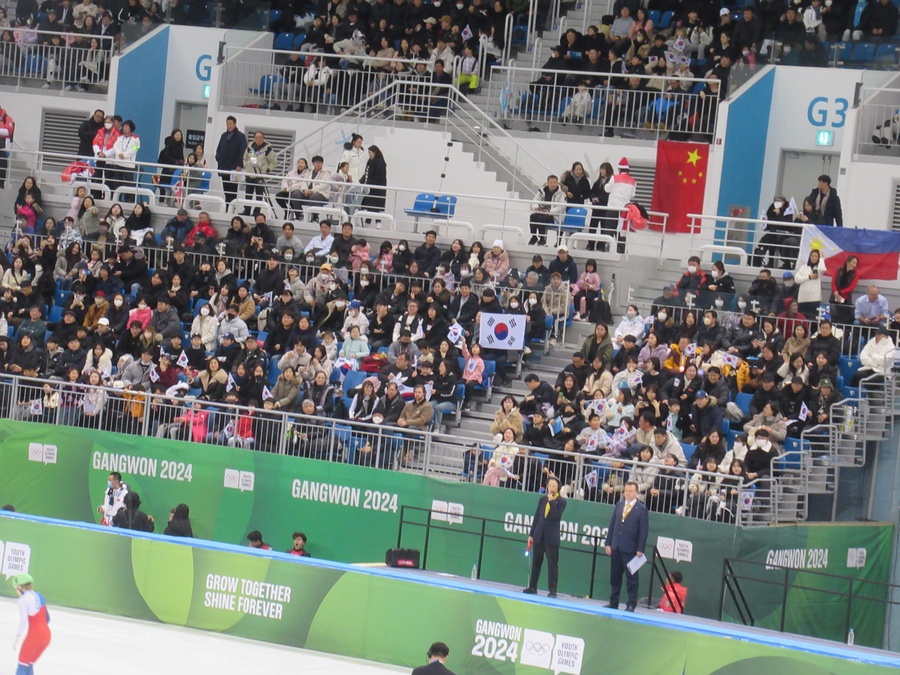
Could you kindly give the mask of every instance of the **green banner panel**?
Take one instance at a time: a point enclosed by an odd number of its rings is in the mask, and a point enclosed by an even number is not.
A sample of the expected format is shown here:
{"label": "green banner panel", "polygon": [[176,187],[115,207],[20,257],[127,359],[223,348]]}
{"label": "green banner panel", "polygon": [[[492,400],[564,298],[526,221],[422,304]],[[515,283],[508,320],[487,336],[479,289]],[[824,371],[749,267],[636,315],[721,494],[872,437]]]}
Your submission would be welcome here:
{"label": "green banner panel", "polygon": [[[892,655],[852,651],[839,645],[826,649],[785,639],[718,633],[672,617],[607,612],[591,608],[571,609],[537,600],[484,593],[463,583],[434,581],[420,574],[348,569],[344,566],[234,550],[218,544],[194,545],[189,539],[173,543],[159,537],[135,537],[92,526],[75,526],[8,515],[0,517],[4,572],[29,571],[51,606],[66,606],[167,623],[409,667],[421,664],[428,645],[439,638],[451,645],[451,666],[457,673],[524,675],[543,673],[589,675],[599,672],[630,672],[681,675],[765,672],[769,675],[817,674],[872,675],[894,671],[900,660]],[[59,565],[59,550],[80,552]],[[0,584],[0,595],[13,595],[8,584]],[[652,645],[652,649],[625,648],[638,644]]]}
{"label": "green banner panel", "polygon": [[[524,555],[524,546],[537,498],[534,494],[385,471],[215,446],[16,421],[2,420],[0,424],[0,503],[11,503],[21,512],[55,518],[99,523],[97,508],[102,501],[109,471],[119,471],[131,488],[141,494],[144,510],[155,518],[161,533],[171,508],[182,501],[190,506],[195,537],[240,545],[249,530],[259,529],[273,549],[287,550],[291,545],[291,533],[300,530],[309,536],[308,550],[316,557],[341,562],[383,562],[385,549],[396,546],[402,506],[447,511],[428,533],[427,568],[468,577],[479,558],[480,532],[486,533],[479,572],[480,578],[525,586],[529,562]],[[653,514],[650,540],[670,568],[682,571],[689,590],[687,613],[718,618],[724,557],[791,568],[786,577],[809,590],[791,590],[783,620],[786,631],[843,640],[847,607],[843,599],[823,592],[847,593],[847,577],[859,581],[854,591],[873,598],[885,593],[870,583],[889,580],[892,528],[890,524],[804,525],[746,529],[673,516]],[[593,580],[593,597],[604,597],[608,588],[608,558],[592,559],[596,540],[605,534],[612,507],[571,499],[565,514],[560,593],[587,596]],[[774,583],[743,582],[756,626],[777,628],[781,625],[784,571],[759,567],[751,575]],[[858,645],[881,646],[885,608],[879,602],[857,602],[849,610]],[[402,546],[425,549],[426,528],[407,523],[403,528]],[[427,514],[406,510],[406,519],[423,523]],[[641,596],[650,591],[649,572],[642,572]],[[733,603],[726,598],[725,615],[737,621]],[[834,577],[812,576],[810,571],[824,572]],[[499,521],[481,524],[479,517]]]}

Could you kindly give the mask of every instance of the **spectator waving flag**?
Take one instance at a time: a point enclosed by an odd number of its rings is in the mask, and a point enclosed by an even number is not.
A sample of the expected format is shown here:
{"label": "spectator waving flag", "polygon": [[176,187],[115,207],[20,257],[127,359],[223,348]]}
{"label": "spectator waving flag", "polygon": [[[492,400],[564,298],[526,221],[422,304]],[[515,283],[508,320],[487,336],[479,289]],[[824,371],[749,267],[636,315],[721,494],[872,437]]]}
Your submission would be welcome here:
{"label": "spectator waving flag", "polygon": [[149,379],[154,383],[158,382],[160,378],[159,374],[155,366],[152,366],[149,371]]}
{"label": "spectator waving flag", "polygon": [[268,387],[264,385],[263,388],[262,393],[263,399],[264,401],[273,398],[271,392],[268,388]]}
{"label": "spectator waving flag", "polygon": [[789,201],[788,205],[785,209],[784,214],[786,216],[791,215],[795,215],[799,213],[799,209],[794,197],[792,196]]}
{"label": "spectator waving flag", "polygon": [[722,358],[723,362],[727,364],[733,368],[739,367],[741,359],[739,355],[726,352],[722,352]]}
{"label": "spectator waving flag", "polygon": [[236,383],[231,373],[229,373],[226,388],[226,392],[231,392],[235,387],[236,389]]}
{"label": "spectator waving flag", "polygon": [[35,416],[39,416],[43,414],[44,410],[42,399],[39,397],[30,402],[29,411],[31,415]]}
{"label": "spectator waving flag", "polygon": [[468,23],[461,32],[461,37],[462,35],[463,40],[467,41],[473,38],[474,35]]}
{"label": "spectator waving flag", "polygon": [[801,407],[799,413],[799,420],[806,421],[809,416],[810,411],[805,402],[801,402]]}
{"label": "spectator waving flag", "polygon": [[591,488],[596,488],[598,485],[599,478],[597,470],[593,470],[585,476],[585,483]]}
{"label": "spectator waving flag", "polygon": [[482,345],[490,348],[510,350],[522,350],[525,346],[524,341],[526,321],[524,315],[510,315],[495,313],[482,313],[480,324],[480,341]]}
{"label": "spectator waving flag", "polygon": [[685,349],[684,356],[690,357],[696,354],[697,347],[697,343],[690,343]]}
{"label": "spectator waving flag", "polygon": [[448,331],[448,338],[451,344],[457,344],[463,335],[464,331],[463,327],[457,323],[453,323],[450,327]]}
{"label": "spectator waving flag", "polygon": [[807,225],[803,231],[800,247],[799,260],[805,263],[811,250],[818,249],[826,267],[825,275],[834,276],[850,255],[858,257],[857,277],[863,279],[875,279],[896,280],[900,263],[900,232],[815,225]]}
{"label": "spectator waving flag", "polygon": [[176,363],[179,367],[186,368],[189,364],[189,359],[184,350],[183,349]]}

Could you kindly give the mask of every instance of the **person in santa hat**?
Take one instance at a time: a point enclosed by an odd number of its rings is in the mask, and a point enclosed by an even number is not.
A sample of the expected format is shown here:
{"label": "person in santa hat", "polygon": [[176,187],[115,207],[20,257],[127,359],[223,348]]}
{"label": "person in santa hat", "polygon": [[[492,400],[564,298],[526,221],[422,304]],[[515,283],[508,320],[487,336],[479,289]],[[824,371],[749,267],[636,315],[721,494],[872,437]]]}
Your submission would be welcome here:
{"label": "person in santa hat", "polygon": [[[618,165],[619,173],[606,183],[605,189],[609,194],[608,207],[617,209],[621,212],[634,199],[636,188],[636,180],[630,174],[630,166],[626,157],[622,157]],[[618,240],[617,253],[624,253],[625,245],[624,218],[620,212],[618,224]]]}

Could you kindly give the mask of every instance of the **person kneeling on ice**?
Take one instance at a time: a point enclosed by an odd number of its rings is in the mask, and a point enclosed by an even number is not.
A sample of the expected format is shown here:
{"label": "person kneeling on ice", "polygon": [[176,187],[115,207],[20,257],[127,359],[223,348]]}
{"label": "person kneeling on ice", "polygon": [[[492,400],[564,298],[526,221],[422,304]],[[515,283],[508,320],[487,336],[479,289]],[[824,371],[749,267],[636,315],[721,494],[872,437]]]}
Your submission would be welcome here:
{"label": "person kneeling on ice", "polygon": [[34,580],[31,575],[22,573],[12,578],[12,583],[19,597],[18,602],[20,621],[13,643],[14,652],[19,646],[18,666],[15,675],[34,675],[34,664],[40,657],[51,641],[51,633],[49,627],[50,618],[44,597],[33,589]]}

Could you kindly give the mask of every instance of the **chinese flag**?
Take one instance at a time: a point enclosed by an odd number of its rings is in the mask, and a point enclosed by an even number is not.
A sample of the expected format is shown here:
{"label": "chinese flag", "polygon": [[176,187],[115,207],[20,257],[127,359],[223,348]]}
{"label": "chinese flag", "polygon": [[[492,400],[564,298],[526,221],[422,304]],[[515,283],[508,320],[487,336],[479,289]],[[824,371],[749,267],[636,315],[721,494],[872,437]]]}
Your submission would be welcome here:
{"label": "chinese flag", "polygon": [[688,232],[691,226],[687,213],[701,213],[703,206],[709,148],[709,144],[666,141],[658,141],[655,182],[652,200],[651,210],[669,214],[665,231],[674,232]]}

